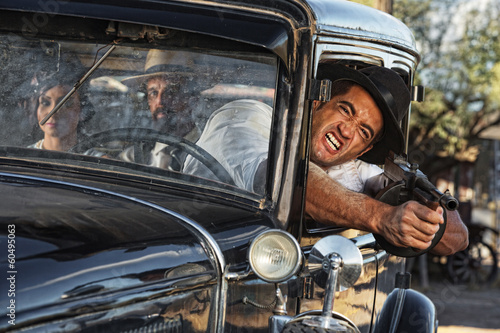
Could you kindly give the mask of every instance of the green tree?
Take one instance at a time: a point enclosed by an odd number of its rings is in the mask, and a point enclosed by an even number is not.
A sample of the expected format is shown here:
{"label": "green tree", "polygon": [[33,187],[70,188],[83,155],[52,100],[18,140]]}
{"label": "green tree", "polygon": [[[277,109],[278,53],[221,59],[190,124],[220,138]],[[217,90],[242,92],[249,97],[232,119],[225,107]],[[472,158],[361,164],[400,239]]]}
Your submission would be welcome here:
{"label": "green tree", "polygon": [[478,152],[478,138],[487,128],[500,123],[499,107],[500,103],[500,59],[499,22],[500,2],[495,0],[490,1],[488,10],[467,9],[465,1],[411,0],[395,0],[393,14],[404,22],[414,33],[422,58],[415,81],[426,86],[426,102],[413,104],[410,131],[411,135],[409,151],[415,162],[419,163],[424,171],[430,174],[437,172],[460,160],[474,161]]}

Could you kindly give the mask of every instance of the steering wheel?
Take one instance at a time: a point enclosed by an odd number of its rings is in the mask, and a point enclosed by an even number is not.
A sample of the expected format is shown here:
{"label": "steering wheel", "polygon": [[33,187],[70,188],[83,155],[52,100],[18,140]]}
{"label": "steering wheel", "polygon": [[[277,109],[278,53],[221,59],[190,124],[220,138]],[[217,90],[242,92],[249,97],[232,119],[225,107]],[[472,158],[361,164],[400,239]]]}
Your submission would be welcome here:
{"label": "steering wheel", "polygon": [[[440,225],[438,230],[428,249],[420,250],[409,247],[399,247],[388,242],[385,238],[378,234],[374,234],[375,239],[380,246],[389,253],[402,257],[413,257],[421,255],[429,251],[437,245],[441,239],[445,231],[447,218],[446,211],[443,206],[443,213],[444,223]],[[379,192],[376,197],[378,200],[394,206],[401,204],[400,199],[399,201],[401,191],[405,191],[405,186],[404,182],[395,182],[390,184]]]}
{"label": "steering wheel", "polygon": [[[160,132],[152,129],[142,128],[119,128],[104,131],[92,135],[86,138],[68,150],[71,153],[83,153],[92,148],[97,147],[103,147],[103,142],[120,141],[129,141],[134,143],[134,151],[141,150],[144,148],[138,143],[149,142],[154,143],[156,142],[165,144],[171,147],[177,148],[186,153],[192,156],[204,165],[221,181],[231,185],[235,185],[233,179],[224,167],[212,156],[202,148],[182,138]],[[134,153],[135,156],[143,156],[142,150],[140,154]]]}

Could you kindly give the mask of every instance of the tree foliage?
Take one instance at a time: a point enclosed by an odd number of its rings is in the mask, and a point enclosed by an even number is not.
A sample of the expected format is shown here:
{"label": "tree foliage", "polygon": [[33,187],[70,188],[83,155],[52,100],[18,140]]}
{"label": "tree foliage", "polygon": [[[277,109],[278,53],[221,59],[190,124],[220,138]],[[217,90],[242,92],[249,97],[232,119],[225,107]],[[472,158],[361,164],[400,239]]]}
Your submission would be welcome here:
{"label": "tree foliage", "polygon": [[478,153],[477,142],[484,130],[496,124],[500,124],[500,25],[500,0],[490,0],[487,9],[478,8],[474,2],[443,0],[395,0],[393,14],[405,23],[414,33],[422,58],[415,81],[426,86],[426,101],[422,103],[414,103],[412,107],[412,121],[410,127],[411,134],[409,151],[413,153],[414,160],[429,172],[440,171],[429,167],[439,168],[438,160],[449,159],[474,161]]}

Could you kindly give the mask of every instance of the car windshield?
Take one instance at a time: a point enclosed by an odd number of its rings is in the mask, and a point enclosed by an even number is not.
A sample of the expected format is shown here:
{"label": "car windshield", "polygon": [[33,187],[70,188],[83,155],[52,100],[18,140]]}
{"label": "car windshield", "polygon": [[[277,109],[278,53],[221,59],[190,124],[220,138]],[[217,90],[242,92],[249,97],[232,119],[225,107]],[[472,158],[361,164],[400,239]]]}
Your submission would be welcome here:
{"label": "car windshield", "polygon": [[[259,197],[263,195],[265,177],[257,177],[258,172],[266,169],[271,120],[270,114],[276,89],[277,65],[276,57],[269,54],[243,50],[227,52],[215,45],[198,47],[191,41],[184,41],[189,47],[183,47],[176,37],[174,46],[165,41],[154,42],[129,38],[113,38],[105,42],[51,38],[29,38],[13,32],[0,35],[0,74],[1,156],[12,158],[41,161],[79,168],[88,168],[130,174],[218,188]],[[231,131],[232,126],[243,127],[251,122],[255,124],[260,138],[253,133]],[[249,109],[259,110],[264,116],[256,118]],[[221,161],[220,155],[225,154],[235,161]],[[254,175],[247,179],[243,172]]]}

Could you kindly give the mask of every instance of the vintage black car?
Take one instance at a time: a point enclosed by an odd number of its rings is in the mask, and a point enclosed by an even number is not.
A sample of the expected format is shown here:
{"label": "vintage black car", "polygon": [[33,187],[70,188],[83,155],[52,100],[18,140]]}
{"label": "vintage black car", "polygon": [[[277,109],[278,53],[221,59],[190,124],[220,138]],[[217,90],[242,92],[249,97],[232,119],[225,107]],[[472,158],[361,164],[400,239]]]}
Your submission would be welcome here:
{"label": "vintage black car", "polygon": [[[319,62],[330,61],[356,68],[376,65],[395,69],[410,87],[420,58],[410,29],[389,15],[348,1],[306,0],[214,0],[100,0],[7,0],[0,2],[0,156],[1,332],[277,332],[284,331],[385,332],[434,332],[436,328],[435,308],[427,298],[409,288],[404,258],[390,254],[378,246],[373,234],[321,225],[305,218],[304,203],[308,156],[309,123],[315,75]],[[273,111],[271,127],[264,127],[266,171],[261,186],[249,190],[238,178],[238,170],[229,170],[196,144],[196,139],[214,111],[231,101],[256,101]],[[151,113],[151,101],[159,94],[145,83],[154,66],[175,83],[168,88],[172,104],[177,104],[165,126],[189,126],[193,136],[158,129],[156,121],[166,117]],[[77,134],[70,148],[55,149],[50,130],[63,132],[63,122]],[[212,177],[186,172],[183,166],[187,159],[196,159],[212,171]],[[221,137],[220,144],[253,145],[252,137]],[[168,148],[179,154],[166,154],[168,161],[154,164],[150,153]],[[63,88],[43,85],[56,78],[64,83]],[[76,116],[61,120],[72,109]]]}

